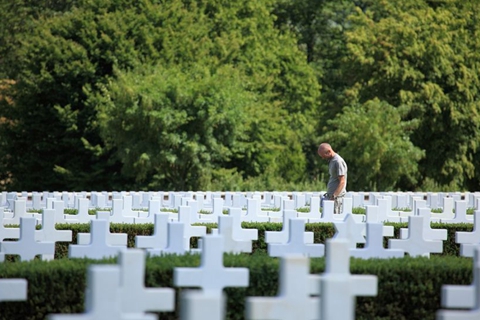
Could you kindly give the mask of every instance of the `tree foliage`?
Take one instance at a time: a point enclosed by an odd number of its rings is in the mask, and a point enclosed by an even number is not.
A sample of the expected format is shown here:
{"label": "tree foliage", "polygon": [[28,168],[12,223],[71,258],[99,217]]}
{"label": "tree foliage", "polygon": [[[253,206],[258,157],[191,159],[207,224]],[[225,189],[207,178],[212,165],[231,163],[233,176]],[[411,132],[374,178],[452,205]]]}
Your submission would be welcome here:
{"label": "tree foliage", "polygon": [[0,0],[0,188],[8,190],[178,189],[269,189],[311,187],[327,172],[316,154],[316,146],[326,139],[349,162],[349,189],[410,190],[434,187],[439,190],[474,190],[480,183],[480,140],[479,97],[480,42],[478,16],[480,7],[479,1],[381,0],[267,0],[263,1],[217,0]]}
{"label": "tree foliage", "polygon": [[479,48],[480,38],[478,23],[479,3],[474,1],[448,1],[442,2],[389,0],[376,2],[364,12],[359,10],[351,18],[353,27],[346,33],[349,56],[345,64],[347,77],[350,81],[350,93],[362,101],[378,98],[395,106],[408,106],[410,119],[418,119],[420,124],[412,136],[412,142],[427,153],[419,165],[422,177],[431,179],[440,185],[450,186],[456,189],[463,189],[469,186],[468,182],[476,176],[474,159],[477,155],[480,138],[480,104],[478,100],[480,83],[478,73],[480,62]]}
{"label": "tree foliage", "polygon": [[329,141],[338,148],[337,152],[342,155],[347,163],[349,171],[348,182],[348,188],[354,190],[377,191],[375,190],[388,191],[398,189],[397,181],[406,181],[414,185],[418,176],[418,169],[417,162],[424,156],[423,152],[410,141],[409,135],[418,123],[414,121],[403,121],[405,110],[401,108],[396,108],[375,98],[364,103],[345,107],[341,114],[328,122],[328,131],[321,139],[325,141]]}
{"label": "tree foliage", "polygon": [[[12,72],[15,84],[8,93],[15,100],[13,105],[3,105],[2,114],[12,122],[2,126],[2,136],[7,138],[3,162],[11,177],[9,188],[36,189],[165,188],[203,188],[207,183],[208,177],[223,171],[218,169],[233,169],[245,178],[258,176],[267,171],[287,181],[300,181],[306,176],[304,147],[310,142],[314,127],[310,120],[318,110],[319,85],[312,70],[299,50],[291,33],[281,32],[275,28],[270,12],[273,1],[156,1],[86,1],[79,1],[69,10],[56,14],[45,14],[31,20],[34,27],[18,35],[17,41],[22,44],[14,48],[18,63]],[[138,144],[140,137],[156,133],[167,135]],[[140,121],[153,121],[150,125]]]}
{"label": "tree foliage", "polygon": [[[420,176],[417,183],[402,179],[397,182],[397,187],[406,190],[416,189],[433,185],[442,190],[476,189],[480,180],[478,167],[479,119],[478,89],[479,51],[478,14],[480,7],[479,1],[416,1],[412,0],[360,1],[321,1],[302,0],[298,1],[278,1],[279,24],[299,32],[299,46],[304,47],[311,62],[318,71],[322,89],[323,122],[341,116],[343,109],[354,104],[362,105],[376,99],[394,107],[408,110],[403,120],[418,120],[418,127],[409,134],[414,145],[426,152],[418,164]],[[320,124],[319,133],[323,135],[331,128]],[[361,150],[352,151],[360,154]]]}

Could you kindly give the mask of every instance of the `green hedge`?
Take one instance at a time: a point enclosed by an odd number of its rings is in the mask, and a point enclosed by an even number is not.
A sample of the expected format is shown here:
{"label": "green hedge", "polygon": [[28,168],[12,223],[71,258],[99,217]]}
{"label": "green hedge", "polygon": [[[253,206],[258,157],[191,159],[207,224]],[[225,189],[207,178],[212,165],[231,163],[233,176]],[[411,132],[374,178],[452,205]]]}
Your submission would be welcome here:
{"label": "green hedge", "polygon": [[[443,243],[444,249],[443,255],[459,256],[459,245],[455,243],[455,232],[460,231],[466,231],[471,232],[473,228],[473,224],[451,224],[431,223],[432,228],[443,229],[447,229],[448,235],[448,239]],[[114,233],[128,233],[128,247],[135,247],[135,236],[140,235],[153,235],[153,224],[124,224],[112,223],[109,230]],[[253,252],[259,250],[262,252],[267,252],[267,245],[264,240],[265,231],[280,231],[283,227],[281,223],[242,222],[242,228],[258,229],[258,240],[252,243]],[[336,232],[332,223],[307,223],[304,230],[314,232],[314,243],[325,243],[325,240],[333,237]],[[76,237],[77,233],[86,233],[90,232],[90,224],[57,224],[56,228],[59,230],[72,230],[73,236],[73,243],[77,243]],[[384,237],[384,247],[388,248],[388,239],[399,238],[400,228],[408,228],[408,223],[385,223],[385,225],[390,225],[394,227],[394,237]],[[68,247],[69,243],[57,243],[55,258],[58,259],[68,257]],[[217,228],[217,224],[201,224],[207,227],[207,233],[210,233],[212,228]],[[196,247],[197,238],[191,239],[192,247]]]}
{"label": "green hedge", "polygon": [[[473,224],[453,224],[431,223],[432,228],[443,229],[447,229],[448,237],[443,243],[444,252],[440,255],[459,256],[460,246],[455,241],[455,233],[458,231],[466,231],[471,232],[473,229]],[[152,235],[154,226],[151,224],[140,224],[110,223],[110,232],[115,233],[124,233],[128,234],[128,241],[127,246],[131,248],[135,247],[135,237],[138,235]],[[252,242],[252,248],[253,252],[259,251],[265,253],[267,252],[267,245],[264,240],[265,231],[279,231],[283,228],[282,223],[242,222],[242,228],[258,229],[258,240]],[[335,230],[332,223],[307,223],[304,230],[314,232],[314,243],[325,243],[325,240],[334,236]],[[90,233],[90,224],[56,224],[57,230],[72,230],[72,243],[76,245],[77,241],[76,237],[78,233]],[[70,243],[66,242],[56,242],[55,259],[62,259],[68,257],[68,247]],[[399,238],[400,228],[408,228],[408,223],[385,223],[385,225],[390,225],[394,227],[394,237],[384,237],[384,247],[387,248],[389,239]],[[211,223],[209,224],[201,224],[207,227],[207,233],[211,233],[211,228],[217,228],[216,224]],[[197,247],[197,238],[192,238],[191,243],[193,247]],[[16,260],[18,259],[9,255],[8,260]],[[9,226],[13,228],[19,226]]]}
{"label": "green hedge", "polygon": [[[472,280],[472,259],[459,257],[459,245],[455,243],[455,231],[472,231],[472,224],[447,224],[432,223],[432,228],[448,229],[448,240],[444,242],[444,254],[432,254],[430,259],[406,257],[402,259],[370,260],[352,259],[351,272],[355,274],[376,274],[379,278],[379,291],[376,297],[357,298],[357,319],[434,319],[435,311],[440,309],[441,284],[470,284]],[[85,259],[68,259],[68,243],[56,243],[55,261],[46,262],[38,260],[27,262],[19,262],[15,257],[7,256],[7,261],[0,265],[0,278],[26,278],[29,282],[29,294],[27,302],[0,302],[0,319],[43,319],[48,313],[83,313],[83,304],[87,265],[94,263],[116,263],[114,259],[97,260]],[[258,229],[259,239],[253,242],[251,254],[225,255],[224,266],[248,267],[250,271],[250,288],[228,288],[228,319],[243,319],[245,296],[276,296],[278,287],[278,259],[268,257],[266,244],[264,238],[265,231],[278,231],[282,229],[282,223],[249,223],[244,222],[241,227]],[[173,287],[172,276],[174,267],[197,267],[200,260],[198,255],[173,256],[147,258],[146,285],[154,287]],[[134,247],[136,235],[153,235],[153,224],[111,224],[110,229],[113,233],[128,233],[128,247]],[[323,243],[334,235],[335,231],[333,224],[329,223],[306,224],[306,231],[314,231],[314,243]],[[90,224],[60,224],[55,227],[60,230],[72,230],[74,243],[79,232],[89,232]],[[312,258],[311,263],[311,273],[322,273],[324,269],[324,258]],[[389,224],[394,226],[395,234],[394,239],[399,237],[400,228],[408,227],[406,223]],[[178,311],[162,314],[161,319],[178,319]],[[217,224],[206,224],[208,234]],[[193,238],[191,242],[193,247],[197,247],[197,239]],[[384,238],[385,248],[389,238]]]}
{"label": "green hedge", "polygon": [[[435,319],[435,312],[440,308],[441,288],[442,284],[457,284],[466,285],[472,283],[472,259],[468,258],[447,256],[433,256],[429,258],[409,258],[380,260],[376,259],[364,260],[351,258],[351,274],[370,274],[378,276],[378,295],[374,297],[357,297],[356,319],[363,320],[382,319],[415,320]],[[24,278],[28,280],[28,300],[23,302],[0,302],[0,319],[44,319],[49,313],[82,313],[84,309],[84,296],[87,267],[91,264],[116,264],[116,259],[93,260],[89,259],[62,259],[53,261],[7,262],[0,265],[0,278]],[[258,250],[258,253],[237,255],[225,254],[223,263],[227,267],[247,267],[250,271],[249,288],[227,288],[227,319],[244,319],[245,298],[251,296],[276,296],[278,292],[279,268],[279,259],[269,257]],[[183,256],[171,255],[159,257],[147,258],[145,283],[147,287],[171,287],[177,289],[176,312],[159,313],[161,319],[178,319],[180,289],[173,286],[173,268],[178,267],[197,267],[200,263],[200,256],[187,254]],[[320,274],[324,272],[325,264],[324,258],[311,258],[311,273]]]}

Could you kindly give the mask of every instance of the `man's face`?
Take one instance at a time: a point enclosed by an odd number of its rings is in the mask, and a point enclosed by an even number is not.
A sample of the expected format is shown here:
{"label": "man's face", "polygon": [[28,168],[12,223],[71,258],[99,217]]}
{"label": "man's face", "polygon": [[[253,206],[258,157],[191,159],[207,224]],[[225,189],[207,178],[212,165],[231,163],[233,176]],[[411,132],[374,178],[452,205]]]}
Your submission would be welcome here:
{"label": "man's face", "polygon": [[332,156],[332,150],[327,148],[321,147],[318,149],[318,153],[321,158],[327,160],[331,158]]}

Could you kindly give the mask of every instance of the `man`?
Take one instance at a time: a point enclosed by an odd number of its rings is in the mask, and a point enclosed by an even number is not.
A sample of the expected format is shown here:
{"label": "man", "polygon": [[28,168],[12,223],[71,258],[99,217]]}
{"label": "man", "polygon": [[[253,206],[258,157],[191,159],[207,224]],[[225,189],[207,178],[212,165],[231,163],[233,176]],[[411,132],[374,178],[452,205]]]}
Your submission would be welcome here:
{"label": "man", "polygon": [[319,156],[329,162],[329,172],[330,176],[327,187],[327,192],[324,197],[325,199],[330,200],[334,200],[334,213],[338,214],[342,213],[343,199],[346,193],[347,177],[347,172],[348,168],[346,163],[342,157],[333,151],[332,147],[327,143],[323,143],[319,145],[318,152]]}

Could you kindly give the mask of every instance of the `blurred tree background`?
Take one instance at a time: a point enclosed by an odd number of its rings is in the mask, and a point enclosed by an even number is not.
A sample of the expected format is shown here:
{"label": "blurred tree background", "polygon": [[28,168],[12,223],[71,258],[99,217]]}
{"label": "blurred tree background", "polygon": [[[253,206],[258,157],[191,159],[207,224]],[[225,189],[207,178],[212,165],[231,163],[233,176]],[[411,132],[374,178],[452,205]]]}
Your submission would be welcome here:
{"label": "blurred tree background", "polygon": [[480,181],[480,80],[480,2],[473,0],[241,0],[0,0],[0,190],[20,191],[69,190],[322,190],[328,178],[327,163],[316,155],[317,145],[327,140],[349,165],[348,189],[358,191],[418,190],[439,191],[477,191]]}

